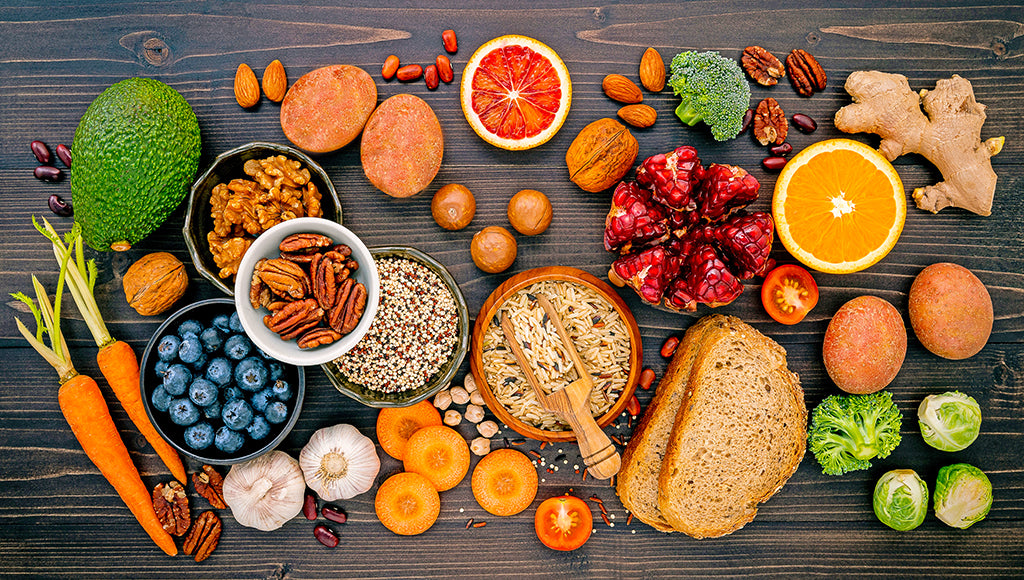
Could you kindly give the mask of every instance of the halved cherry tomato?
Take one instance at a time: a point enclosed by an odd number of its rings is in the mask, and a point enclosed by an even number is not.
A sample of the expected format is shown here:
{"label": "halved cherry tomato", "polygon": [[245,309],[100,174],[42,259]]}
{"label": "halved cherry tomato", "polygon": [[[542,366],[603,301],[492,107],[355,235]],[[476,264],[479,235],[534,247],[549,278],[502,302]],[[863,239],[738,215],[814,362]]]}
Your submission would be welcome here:
{"label": "halved cherry tomato", "polygon": [[767,276],[761,288],[761,296],[763,305],[768,314],[775,320],[783,324],[792,325],[800,322],[817,303],[819,295],[818,287],[810,273],[802,267],[795,265],[782,265],[771,271]]}
{"label": "halved cherry tomato", "polygon": [[550,498],[541,503],[537,510],[535,517],[535,529],[538,537],[544,545],[555,550],[566,551],[573,550],[583,545],[590,537],[593,527],[593,517],[589,507],[582,499],[573,496],[565,495]]}

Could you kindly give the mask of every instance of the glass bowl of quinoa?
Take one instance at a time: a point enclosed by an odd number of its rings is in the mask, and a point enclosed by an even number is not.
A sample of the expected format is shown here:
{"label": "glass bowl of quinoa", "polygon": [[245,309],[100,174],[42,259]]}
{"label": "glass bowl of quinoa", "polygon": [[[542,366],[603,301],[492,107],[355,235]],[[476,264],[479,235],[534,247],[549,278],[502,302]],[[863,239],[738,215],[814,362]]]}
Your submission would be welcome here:
{"label": "glass bowl of quinoa", "polygon": [[432,396],[449,384],[467,354],[470,336],[468,308],[456,281],[442,264],[424,252],[408,246],[370,247],[378,272],[380,284],[380,299],[377,312],[369,329],[360,342],[342,356],[321,366],[334,386],[342,393],[370,407],[401,407],[414,404]]}

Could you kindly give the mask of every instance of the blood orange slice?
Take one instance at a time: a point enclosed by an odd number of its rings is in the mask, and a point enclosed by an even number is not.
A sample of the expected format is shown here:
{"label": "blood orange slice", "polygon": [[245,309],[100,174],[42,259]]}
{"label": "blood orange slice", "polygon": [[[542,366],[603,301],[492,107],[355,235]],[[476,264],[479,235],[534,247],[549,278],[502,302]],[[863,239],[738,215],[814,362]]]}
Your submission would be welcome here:
{"label": "blood orange slice", "polygon": [[508,35],[493,39],[480,47],[469,60],[463,72],[460,91],[462,107],[467,120],[476,133],[487,142],[504,149],[521,150],[536,147],[550,140],[562,126],[568,113],[571,101],[571,81],[565,64],[551,48],[533,38],[517,35]]}

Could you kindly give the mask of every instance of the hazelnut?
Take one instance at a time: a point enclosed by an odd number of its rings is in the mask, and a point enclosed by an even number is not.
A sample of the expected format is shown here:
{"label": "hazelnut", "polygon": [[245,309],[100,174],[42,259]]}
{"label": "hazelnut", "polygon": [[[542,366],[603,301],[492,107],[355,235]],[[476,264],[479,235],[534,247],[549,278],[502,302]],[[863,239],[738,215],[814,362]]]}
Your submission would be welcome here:
{"label": "hazelnut", "polygon": [[512,226],[519,232],[525,235],[537,235],[543,233],[550,225],[552,218],[552,206],[546,195],[539,191],[530,189],[524,189],[513,196],[508,205],[508,218]]}
{"label": "hazelnut", "polygon": [[482,271],[489,273],[499,273],[509,268],[515,260],[517,252],[517,246],[514,236],[504,228],[497,226],[489,226],[474,235],[471,244],[471,255],[474,262]]}
{"label": "hazelnut", "polygon": [[474,195],[464,186],[452,183],[441,187],[435,194],[431,203],[431,210],[433,218],[438,225],[447,230],[459,230],[465,228],[472,220],[475,214],[476,205]]}

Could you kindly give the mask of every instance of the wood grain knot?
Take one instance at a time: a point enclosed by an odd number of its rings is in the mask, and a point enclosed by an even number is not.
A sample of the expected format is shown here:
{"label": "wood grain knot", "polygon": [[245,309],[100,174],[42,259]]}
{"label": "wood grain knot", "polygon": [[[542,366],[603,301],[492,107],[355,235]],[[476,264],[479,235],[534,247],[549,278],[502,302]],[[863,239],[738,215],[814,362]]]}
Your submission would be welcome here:
{"label": "wood grain knot", "polygon": [[821,40],[821,36],[815,30],[806,35],[806,42],[811,46],[816,46]]}
{"label": "wood grain knot", "polygon": [[144,51],[144,58],[151,64],[155,66],[161,66],[165,64],[170,60],[171,54],[170,49],[165,42],[157,38],[149,38],[143,43]]}
{"label": "wood grain knot", "polygon": [[144,64],[156,67],[163,67],[173,63],[173,55],[169,46],[156,31],[146,30],[125,34],[119,41],[119,45],[132,52]]}

